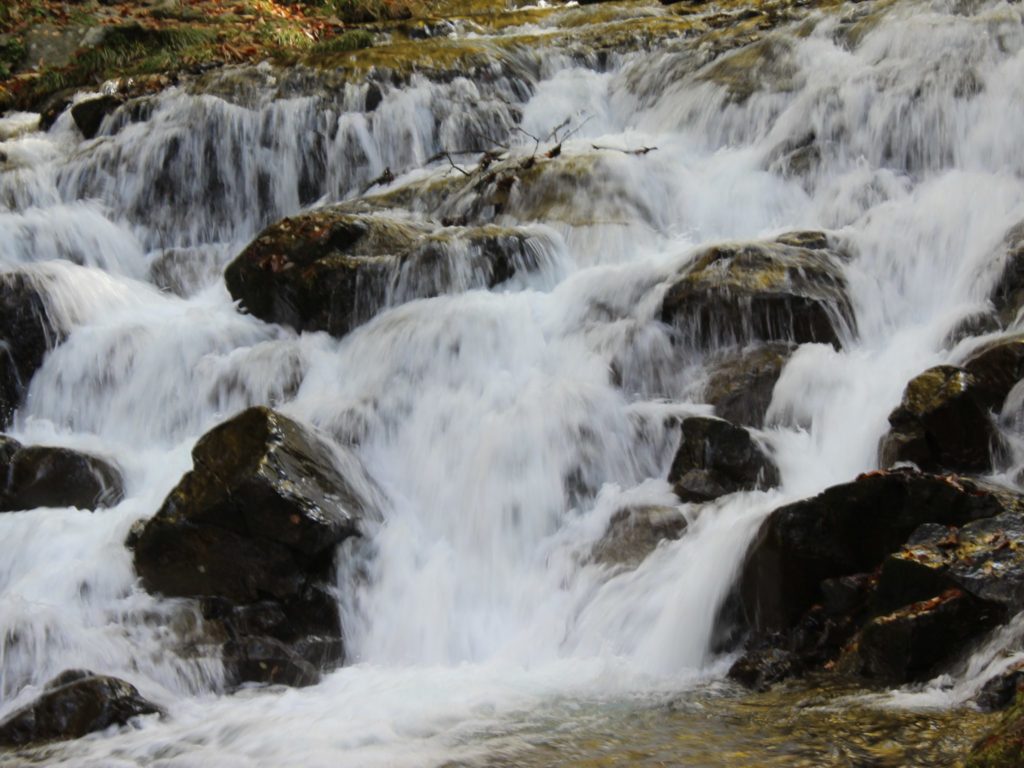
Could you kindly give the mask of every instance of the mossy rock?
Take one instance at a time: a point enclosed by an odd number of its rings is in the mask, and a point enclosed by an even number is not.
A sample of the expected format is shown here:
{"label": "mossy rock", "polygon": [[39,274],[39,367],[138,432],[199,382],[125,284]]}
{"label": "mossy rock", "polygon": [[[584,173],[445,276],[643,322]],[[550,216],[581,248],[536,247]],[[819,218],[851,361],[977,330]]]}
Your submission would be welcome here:
{"label": "mossy rock", "polygon": [[693,347],[707,349],[761,341],[776,341],[800,343],[817,342],[840,346],[842,338],[855,328],[853,312],[847,293],[846,281],[839,266],[842,256],[828,249],[800,247],[777,242],[719,244],[699,253],[670,286],[664,297],[661,314],[662,321],[675,327],[681,340]]}
{"label": "mossy rock", "polygon": [[772,399],[774,388],[786,363],[796,347],[788,343],[765,343],[725,351],[708,363],[709,375],[701,396],[704,401],[714,406],[716,416],[739,425],[761,428]]}
{"label": "mossy rock", "polygon": [[880,464],[885,468],[902,461],[911,462],[926,471],[986,472],[993,467],[993,455],[999,456],[1004,449],[1003,441],[989,413],[989,394],[979,379],[963,368],[945,365],[932,368],[918,375],[907,384],[901,404],[888,416],[891,428],[880,444]]}
{"label": "mossy rock", "polygon": [[635,568],[663,541],[679,539],[687,528],[686,520],[680,511],[674,507],[652,506],[622,508],[613,514],[604,535],[594,546],[590,557],[594,562],[605,565]]}
{"label": "mossy rock", "polygon": [[226,268],[225,277],[228,289],[246,311],[266,321],[287,325],[299,331],[320,330],[341,337],[387,308],[410,300],[478,288],[494,288],[519,273],[539,267],[538,255],[546,249],[533,235],[517,229],[494,226],[470,227],[439,227],[382,214],[351,214],[343,207],[326,209],[283,220],[268,228]]}
{"label": "mossy rock", "polygon": [[791,44],[783,38],[768,37],[723,56],[701,74],[701,79],[724,87],[733,101],[740,103],[744,102],[757,92],[782,92],[795,90],[796,86],[794,79],[798,71],[795,63]]}

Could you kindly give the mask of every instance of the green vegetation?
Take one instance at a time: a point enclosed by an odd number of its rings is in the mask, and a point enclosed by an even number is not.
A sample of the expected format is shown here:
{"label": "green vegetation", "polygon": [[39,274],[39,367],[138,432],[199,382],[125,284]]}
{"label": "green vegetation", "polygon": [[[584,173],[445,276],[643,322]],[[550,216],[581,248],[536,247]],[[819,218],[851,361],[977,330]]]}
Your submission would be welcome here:
{"label": "green vegetation", "polygon": [[[411,16],[413,7],[402,0],[324,0],[292,5],[274,0],[237,0],[229,4],[215,0],[172,0],[151,6],[129,1],[114,6],[89,0],[70,4],[55,0],[5,0],[0,3],[0,108],[37,106],[51,94],[70,87],[89,87],[117,77],[175,73],[206,66],[269,60],[284,64],[308,55],[348,53],[372,46],[380,30],[365,26]],[[36,61],[25,60],[30,39],[61,40],[60,55],[32,53]]]}

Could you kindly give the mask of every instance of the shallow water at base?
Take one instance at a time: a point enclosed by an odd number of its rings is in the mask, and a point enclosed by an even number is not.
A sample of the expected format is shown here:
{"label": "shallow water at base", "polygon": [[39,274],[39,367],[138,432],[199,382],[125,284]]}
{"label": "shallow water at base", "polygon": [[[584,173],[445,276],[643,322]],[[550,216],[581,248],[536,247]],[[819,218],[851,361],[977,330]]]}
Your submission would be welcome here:
{"label": "shallow water at base", "polygon": [[805,682],[755,694],[718,683],[663,700],[602,702],[573,701],[523,721],[510,731],[479,735],[490,754],[484,759],[448,762],[445,768],[544,768],[555,765],[579,768],[682,766],[693,768],[933,768],[954,765],[991,723],[991,717],[972,709],[912,710],[880,707],[862,699],[863,691],[831,681]]}

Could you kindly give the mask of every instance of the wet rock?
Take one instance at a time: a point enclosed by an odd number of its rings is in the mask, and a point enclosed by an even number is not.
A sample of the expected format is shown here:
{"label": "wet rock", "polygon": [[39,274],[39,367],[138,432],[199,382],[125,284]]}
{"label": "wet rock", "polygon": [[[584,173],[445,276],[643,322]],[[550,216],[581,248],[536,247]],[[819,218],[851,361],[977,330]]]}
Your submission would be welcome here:
{"label": "wet rock", "polygon": [[987,394],[977,378],[962,368],[944,365],[931,368],[908,382],[901,404],[889,416],[891,430],[882,440],[880,448],[880,464],[886,468],[897,462],[911,462],[926,471],[942,471],[985,472],[993,468],[992,455],[1002,450],[1002,440],[989,411]]}
{"label": "wet rock", "polygon": [[62,114],[70,107],[78,88],[66,88],[52,94],[35,106],[40,114],[40,130],[48,131]]}
{"label": "wet rock", "polygon": [[729,668],[728,677],[746,687],[764,692],[774,684],[798,675],[804,671],[804,665],[799,655],[790,651],[777,648],[768,648],[748,651]]}
{"label": "wet rock", "polygon": [[718,84],[726,89],[732,101],[742,103],[755,93],[763,91],[780,92],[792,90],[795,86],[794,78],[799,70],[793,58],[792,45],[786,40],[775,37],[769,37],[745,46],[720,58],[704,71],[701,79]]}
{"label": "wet rock", "polygon": [[816,170],[820,164],[822,154],[815,133],[811,133],[784,142],[774,149],[768,166],[769,170],[788,178],[806,176]]}
{"label": "wet rock", "polygon": [[282,221],[265,230],[226,270],[225,279],[229,290],[248,312],[266,321],[284,324],[299,330],[322,330],[341,337],[385,308],[405,301],[476,288],[493,288],[519,272],[536,268],[539,247],[532,237],[519,230],[490,226],[436,230],[425,225],[406,222],[381,215],[353,215],[329,208]]}
{"label": "wet rock", "polygon": [[1005,337],[986,344],[974,351],[961,366],[976,379],[978,387],[977,392],[985,406],[990,409],[999,409],[1016,383],[1024,378],[1024,334]]}
{"label": "wet rock", "polygon": [[9,424],[14,412],[22,402],[32,376],[42,364],[47,352],[59,342],[63,334],[49,315],[41,289],[33,278],[22,272],[0,273],[0,428]]}
{"label": "wet rock", "polygon": [[1005,512],[1017,503],[1011,494],[971,480],[901,470],[863,475],[853,482],[832,487],[817,496],[776,509],[766,520],[748,551],[740,579],[741,600],[750,626],[760,633],[783,632],[793,627],[804,612],[822,599],[822,580],[873,571],[889,553],[896,551],[921,524],[932,522],[944,525],[959,525]]}
{"label": "wet rock", "polygon": [[596,562],[607,565],[621,565],[635,568],[664,540],[674,540],[680,538],[686,530],[687,522],[679,510],[673,507],[644,506],[621,509],[612,516],[605,534],[594,547],[591,558]]}
{"label": "wet rock", "polygon": [[881,571],[876,599],[879,609],[884,611],[911,602],[927,599],[950,589],[960,589],[978,599],[1002,606],[1013,614],[1024,608],[1024,500],[1019,496],[1007,493],[1005,505],[1011,509],[998,515],[966,524],[959,529],[930,527],[916,534],[906,547],[886,558]]}
{"label": "wet rock", "polygon": [[974,700],[975,704],[983,711],[991,712],[1004,709],[1012,705],[1020,691],[1024,690],[1024,662],[1018,662],[999,674],[991,678],[984,684]]}
{"label": "wet rock", "polygon": [[1002,271],[991,292],[990,298],[1001,326],[1005,328],[1015,320],[1024,302],[1024,221],[1015,226],[1006,234],[1001,249],[1005,254]]}
{"label": "wet rock", "polygon": [[375,111],[383,100],[383,92],[380,86],[376,83],[371,82],[368,85],[365,99],[364,110],[368,113]]}
{"label": "wet rock", "polygon": [[255,636],[228,641],[224,646],[222,655],[228,680],[236,685],[242,682],[255,682],[300,687],[316,684],[320,679],[319,669],[304,659],[288,645],[274,638]]}
{"label": "wet rock", "polygon": [[714,406],[716,416],[736,424],[758,428],[764,426],[764,419],[772,399],[774,388],[788,359],[795,347],[785,343],[772,343],[755,345],[727,353],[710,364],[710,373],[703,392],[704,401]]}
{"label": "wet rock", "polygon": [[185,475],[153,518],[135,528],[128,542],[134,553],[135,566],[146,589],[168,596],[202,598],[204,617],[220,626],[228,642],[223,649],[230,681],[309,683],[309,668],[339,664],[344,658],[340,619],[331,587],[337,544],[359,534],[362,522],[375,514],[365,493],[361,465],[353,455],[336,453],[309,429],[269,409],[252,407],[207,433],[193,448],[194,469]]}
{"label": "wet rock", "polygon": [[123,680],[80,670],[74,670],[63,673],[48,683],[37,700],[12,714],[0,724],[0,746],[15,747],[51,741],[74,739],[114,725],[124,725],[136,716],[159,713],[159,709],[141,696],[136,688]]}
{"label": "wet rock", "polygon": [[0,437],[0,511],[6,512],[33,509],[40,507],[76,507],[80,509],[94,509],[113,506],[120,502],[124,495],[124,485],[121,473],[115,466],[99,457],[65,448],[41,446],[23,447],[11,438]]}
{"label": "wet rock", "polygon": [[701,253],[670,287],[663,300],[661,320],[674,326],[685,341],[699,348],[744,344],[756,341],[821,342],[839,346],[842,335],[854,326],[852,309],[846,294],[846,283],[838,264],[838,255],[829,250],[765,242],[714,246]]}
{"label": "wet rock", "polygon": [[776,238],[775,242],[785,245],[814,250],[826,250],[831,247],[831,243],[827,234],[821,231],[809,230],[798,230],[784,233]]}
{"label": "wet rock", "polygon": [[97,135],[104,119],[119,108],[123,102],[122,97],[111,95],[103,95],[92,98],[85,99],[74,104],[71,109],[72,116],[77,126],[85,139],[92,139]]}
{"label": "wet rock", "polygon": [[157,513],[133,540],[136,568],[148,589],[169,596],[217,595],[242,602],[253,602],[267,596],[281,598],[297,594],[308,577],[320,573],[325,562],[329,565],[334,547],[347,537],[358,534],[360,522],[370,512],[368,503],[352,483],[338,472],[331,449],[305,427],[269,409],[258,407],[243,412],[204,435],[192,450],[194,469],[185,475]]}
{"label": "wet rock", "polygon": [[868,601],[877,582],[870,574],[853,574],[841,577],[824,579],[820,585],[822,599],[821,606],[826,615],[837,616],[849,616],[857,614],[867,607]]}
{"label": "wet rock", "polygon": [[911,604],[888,614],[876,617],[867,623],[839,662],[838,670],[895,683],[929,679],[937,673],[941,666],[963,652],[965,644],[1006,619],[1005,609],[977,599],[960,590],[952,589],[928,600]]}
{"label": "wet rock", "polygon": [[774,487],[779,481],[778,471],[774,463],[746,430],[719,419],[692,417],[682,421],[682,442],[677,452],[668,476],[676,494],[681,500],[689,502],[704,502],[735,491]]}
{"label": "wet rock", "polygon": [[217,281],[222,271],[222,265],[215,249],[205,248],[172,248],[164,250],[154,258],[150,265],[149,280],[161,290],[184,297],[191,296],[197,291]]}

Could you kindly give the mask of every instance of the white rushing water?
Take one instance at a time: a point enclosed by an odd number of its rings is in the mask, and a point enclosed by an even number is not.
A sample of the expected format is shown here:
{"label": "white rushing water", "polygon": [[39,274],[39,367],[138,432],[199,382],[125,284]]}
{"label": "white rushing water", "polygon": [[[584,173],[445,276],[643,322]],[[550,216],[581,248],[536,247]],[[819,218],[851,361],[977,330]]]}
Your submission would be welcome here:
{"label": "white rushing water", "polygon": [[[0,154],[0,267],[30,271],[46,282],[50,308],[72,331],[38,372],[10,433],[23,442],[68,445],[112,458],[125,470],[127,498],[110,510],[47,509],[0,515],[0,716],[33,699],[43,682],[64,669],[82,667],[126,678],[169,712],[135,730],[89,737],[50,754],[48,763],[81,766],[420,766],[474,758],[480,733],[557,700],[620,697],[681,688],[722,674],[724,661],[711,652],[715,620],[751,537],[768,510],[875,467],[877,443],[908,379],[933,364],[961,359],[946,337],[960,320],[985,305],[1004,233],[1024,218],[1024,12],[1018,4],[940,1],[893,5],[873,27],[870,3],[816,19],[812,32],[777,31],[767,87],[741,102],[704,78],[684,46],[622,57],[600,72],[551,54],[480,84],[461,78],[386,88],[380,107],[364,114],[365,85],[330,95],[272,99],[271,72],[243,99],[173,90],[156,98],[144,123],[109,117],[98,139],[83,142],[66,114],[49,133],[25,132],[23,118],[7,118]],[[188,607],[150,597],[138,587],[124,540],[133,521],[152,515],[189,465],[191,447],[204,431],[250,404],[270,404],[356,449],[389,500],[362,579],[339,575],[350,664],[310,689],[222,693],[219,663],[177,652],[195,619]],[[579,130],[563,146],[565,156],[600,156],[593,176],[568,196],[571,206],[534,225],[546,244],[546,267],[521,285],[415,301],[391,309],[341,340],[267,325],[236,310],[223,283],[222,268],[265,224],[306,207],[356,196],[388,167],[399,176],[391,187],[455,173],[445,160],[422,168],[438,150],[477,146],[481,135],[514,142],[528,155],[534,142],[512,128],[542,136],[567,119]],[[852,256],[844,266],[859,331],[838,350],[816,343],[797,350],[776,386],[765,437],[775,450],[784,483],[777,491],[735,494],[703,507],[680,505],[691,526],[681,541],[664,543],[634,571],[619,572],[587,560],[613,513],[630,504],[676,504],[666,477],[677,439],[670,416],[711,411],[692,395],[701,376],[701,356],[675,347],[657,317],[661,289],[701,243],[772,236],[791,229],[827,229]],[[815,135],[821,159],[802,177],[782,173],[779,147]],[[656,150],[640,156],[592,146]],[[623,387],[609,374],[613,365],[623,366]]]}

